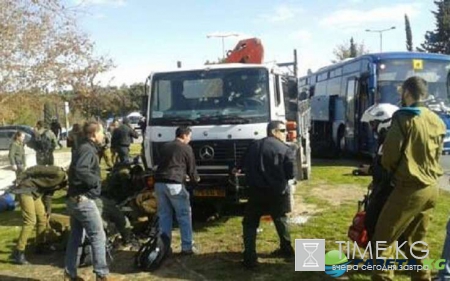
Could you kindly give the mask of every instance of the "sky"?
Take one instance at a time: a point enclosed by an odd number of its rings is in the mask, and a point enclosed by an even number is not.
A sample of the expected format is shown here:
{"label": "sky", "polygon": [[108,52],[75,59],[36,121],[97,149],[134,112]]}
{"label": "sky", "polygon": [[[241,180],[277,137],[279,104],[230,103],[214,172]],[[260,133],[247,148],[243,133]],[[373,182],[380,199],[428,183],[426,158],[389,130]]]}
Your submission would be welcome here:
{"label": "sky", "polygon": [[[306,75],[308,68],[313,71],[330,64],[334,58],[333,51],[337,45],[347,43],[352,36],[356,43],[362,44],[371,52],[380,52],[380,33],[365,30],[381,30],[396,26],[393,30],[382,32],[382,51],[406,51],[406,41],[404,15],[408,15],[411,24],[414,48],[424,41],[424,32],[435,29],[435,18],[432,12],[437,9],[432,0],[401,1],[389,0],[366,1],[362,0],[287,0],[283,1],[271,0],[163,0],[64,0],[70,5],[80,7],[83,12],[78,17],[80,27],[95,43],[97,54],[107,56],[113,59],[115,66],[113,70],[100,76],[103,85],[122,85],[143,82],[151,72],[176,68],[177,61],[181,61],[183,68],[197,67],[203,65],[207,60],[214,61],[223,56],[223,47],[227,50],[232,49],[240,39],[255,37],[260,38],[264,46],[266,62],[289,62],[293,60],[293,50],[297,49],[299,75]],[[230,36],[223,39],[208,35],[223,35],[226,34],[239,34],[239,36]]]}

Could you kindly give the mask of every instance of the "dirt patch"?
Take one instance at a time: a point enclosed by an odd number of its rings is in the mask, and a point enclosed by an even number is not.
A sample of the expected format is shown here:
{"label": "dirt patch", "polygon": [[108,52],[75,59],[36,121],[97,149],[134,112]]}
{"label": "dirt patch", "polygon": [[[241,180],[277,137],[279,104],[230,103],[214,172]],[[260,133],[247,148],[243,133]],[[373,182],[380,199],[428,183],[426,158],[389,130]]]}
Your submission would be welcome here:
{"label": "dirt patch", "polygon": [[300,195],[295,194],[294,198],[295,206],[290,214],[291,217],[302,216],[310,216],[321,212],[321,209],[318,208],[316,204],[305,203],[304,198]]}
{"label": "dirt patch", "polygon": [[330,205],[334,206],[338,206],[346,202],[356,202],[362,199],[364,195],[364,191],[357,185],[345,184],[339,185],[321,185],[320,187],[311,189],[311,195],[317,198],[327,201]]}

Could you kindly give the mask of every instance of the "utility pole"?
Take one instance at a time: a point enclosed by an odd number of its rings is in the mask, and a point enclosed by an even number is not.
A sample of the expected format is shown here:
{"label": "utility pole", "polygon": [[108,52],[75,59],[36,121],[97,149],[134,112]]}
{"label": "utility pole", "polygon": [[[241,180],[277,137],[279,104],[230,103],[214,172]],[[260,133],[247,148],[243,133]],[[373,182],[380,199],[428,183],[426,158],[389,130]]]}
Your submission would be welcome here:
{"label": "utility pole", "polygon": [[380,54],[382,51],[383,40],[382,36],[383,32],[384,32],[395,29],[397,27],[393,26],[391,27],[386,29],[376,30],[367,29],[364,31],[369,32],[375,32],[379,33],[380,41]]}

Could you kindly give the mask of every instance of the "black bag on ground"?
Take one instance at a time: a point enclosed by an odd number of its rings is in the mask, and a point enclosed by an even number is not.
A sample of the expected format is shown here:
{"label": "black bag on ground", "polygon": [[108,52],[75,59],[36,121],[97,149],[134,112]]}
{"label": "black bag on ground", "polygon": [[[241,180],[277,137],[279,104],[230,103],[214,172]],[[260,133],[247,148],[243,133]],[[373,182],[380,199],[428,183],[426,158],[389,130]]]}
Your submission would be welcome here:
{"label": "black bag on ground", "polygon": [[159,268],[162,264],[164,260],[167,256],[170,250],[170,238],[163,234],[161,236],[158,232],[158,220],[156,215],[151,225],[148,241],[141,246],[138,252],[135,257],[135,263],[136,267],[142,270],[147,271],[153,271]]}

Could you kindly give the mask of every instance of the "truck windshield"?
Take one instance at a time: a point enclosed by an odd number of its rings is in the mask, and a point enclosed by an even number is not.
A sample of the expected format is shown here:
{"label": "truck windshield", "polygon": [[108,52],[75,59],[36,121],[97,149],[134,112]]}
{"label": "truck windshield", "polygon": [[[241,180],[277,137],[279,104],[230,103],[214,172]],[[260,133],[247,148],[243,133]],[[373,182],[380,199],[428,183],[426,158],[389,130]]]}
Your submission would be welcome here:
{"label": "truck windshield", "polygon": [[419,59],[393,59],[391,60],[383,60],[378,65],[378,102],[385,102],[395,104],[400,104],[400,96],[397,90],[408,77],[415,76],[419,76],[423,78],[428,82],[429,100],[430,102],[438,104],[442,103],[448,106],[449,102],[449,95],[447,87],[447,79],[450,68],[450,61],[446,61]]}
{"label": "truck windshield", "polygon": [[218,69],[195,71],[185,71],[155,74],[152,79],[151,107],[149,121],[150,125],[183,125],[206,124],[240,124],[262,122],[269,122],[269,94],[268,71],[264,68],[228,68],[226,69]]}

